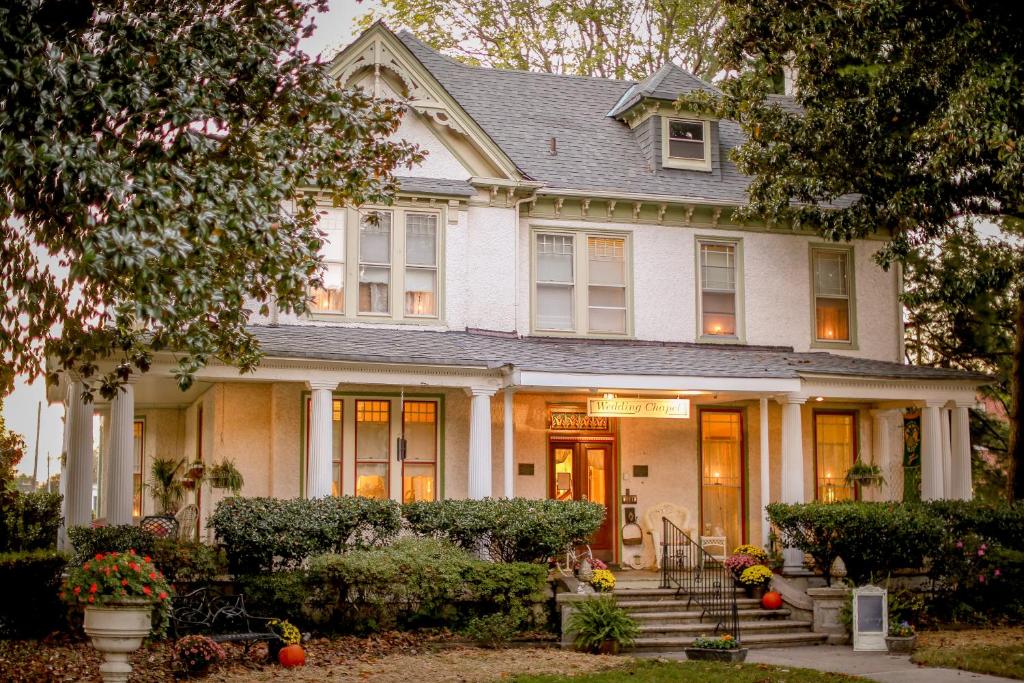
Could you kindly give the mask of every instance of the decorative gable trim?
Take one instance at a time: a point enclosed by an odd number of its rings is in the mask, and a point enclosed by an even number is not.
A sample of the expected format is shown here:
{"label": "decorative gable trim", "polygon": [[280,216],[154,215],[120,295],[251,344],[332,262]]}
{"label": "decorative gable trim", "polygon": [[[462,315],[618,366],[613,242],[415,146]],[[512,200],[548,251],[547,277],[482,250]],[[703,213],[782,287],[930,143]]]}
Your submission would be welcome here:
{"label": "decorative gable trim", "polygon": [[[372,73],[372,96],[382,96],[384,76],[389,75],[401,82],[403,103],[435,127],[453,135],[439,135],[440,139],[465,166],[470,175],[502,177],[511,180],[518,180],[526,177],[502,150],[462,108],[386,25],[378,21],[335,57],[328,71],[343,86],[350,84],[359,73],[366,71]],[[458,147],[468,145],[491,167],[487,169]],[[463,144],[452,144],[452,137]]]}

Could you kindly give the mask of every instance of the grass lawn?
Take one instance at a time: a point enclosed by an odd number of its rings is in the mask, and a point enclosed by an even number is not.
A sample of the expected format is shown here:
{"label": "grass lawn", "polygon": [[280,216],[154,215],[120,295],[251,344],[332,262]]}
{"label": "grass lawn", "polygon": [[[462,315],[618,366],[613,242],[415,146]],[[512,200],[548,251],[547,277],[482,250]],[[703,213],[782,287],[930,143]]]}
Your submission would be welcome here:
{"label": "grass lawn", "polygon": [[732,665],[723,663],[634,660],[622,668],[574,676],[541,675],[537,676],[519,676],[512,679],[516,683],[559,683],[565,681],[573,683],[620,683],[627,680],[631,683],[832,683],[843,681],[860,681],[864,679],[841,674],[825,673],[806,669],[782,668],[759,664]]}
{"label": "grass lawn", "polygon": [[967,671],[1024,680],[1024,627],[995,629],[977,629],[954,631],[923,632],[919,634],[917,649],[911,658],[912,662],[928,666],[962,669]]}

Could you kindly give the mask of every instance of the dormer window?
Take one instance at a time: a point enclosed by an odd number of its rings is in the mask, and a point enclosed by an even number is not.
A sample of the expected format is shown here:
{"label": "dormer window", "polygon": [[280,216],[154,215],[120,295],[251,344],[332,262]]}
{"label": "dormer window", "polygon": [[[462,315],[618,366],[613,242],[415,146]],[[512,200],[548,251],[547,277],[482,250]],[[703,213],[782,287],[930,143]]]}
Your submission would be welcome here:
{"label": "dormer window", "polygon": [[662,166],[669,168],[677,168],[697,170],[711,170],[710,151],[710,126],[707,120],[662,117]]}

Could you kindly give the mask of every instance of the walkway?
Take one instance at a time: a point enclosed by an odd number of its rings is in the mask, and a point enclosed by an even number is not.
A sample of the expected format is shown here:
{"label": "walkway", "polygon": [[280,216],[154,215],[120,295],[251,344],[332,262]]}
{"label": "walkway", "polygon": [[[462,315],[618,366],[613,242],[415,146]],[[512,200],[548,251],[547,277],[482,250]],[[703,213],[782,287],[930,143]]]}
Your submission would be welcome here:
{"label": "walkway", "polygon": [[748,653],[747,662],[784,666],[799,667],[859,676],[884,683],[1004,683],[1013,679],[978,674],[952,669],[922,667],[910,662],[909,656],[898,656],[872,652],[855,652],[848,646],[822,646],[757,649],[753,649]]}

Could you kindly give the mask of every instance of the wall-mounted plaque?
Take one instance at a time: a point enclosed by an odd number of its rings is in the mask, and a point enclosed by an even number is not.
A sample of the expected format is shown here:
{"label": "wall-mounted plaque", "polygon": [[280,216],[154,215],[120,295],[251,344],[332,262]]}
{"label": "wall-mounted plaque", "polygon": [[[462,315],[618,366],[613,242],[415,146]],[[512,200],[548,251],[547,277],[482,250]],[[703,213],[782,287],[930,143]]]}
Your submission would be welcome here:
{"label": "wall-mounted plaque", "polygon": [[637,478],[645,477],[649,476],[649,465],[633,465],[633,477],[639,477]]}
{"label": "wall-mounted plaque", "polygon": [[518,463],[518,474],[521,476],[533,476],[535,472],[535,467],[533,463]]}

